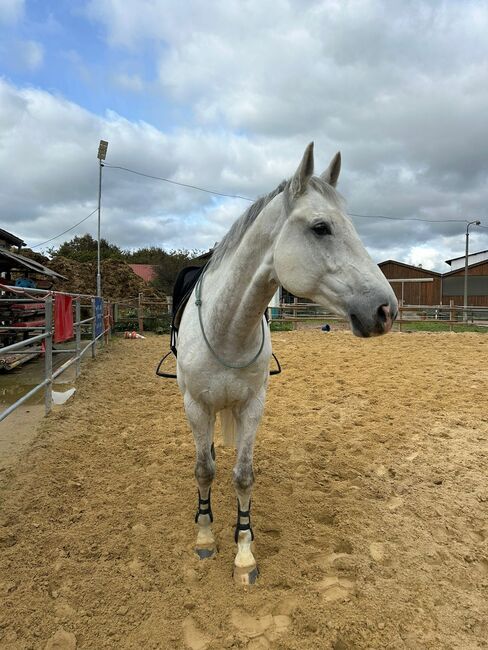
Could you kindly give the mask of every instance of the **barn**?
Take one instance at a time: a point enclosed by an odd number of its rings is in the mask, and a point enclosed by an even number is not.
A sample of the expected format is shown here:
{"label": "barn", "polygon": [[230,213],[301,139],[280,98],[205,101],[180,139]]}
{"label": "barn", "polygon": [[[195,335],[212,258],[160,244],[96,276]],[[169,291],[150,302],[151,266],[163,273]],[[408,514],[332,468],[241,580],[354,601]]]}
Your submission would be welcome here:
{"label": "barn", "polygon": [[[468,306],[488,307],[488,259],[485,259],[468,265]],[[443,297],[443,303],[448,304],[451,299],[457,305],[462,305],[464,300],[464,285],[465,271],[464,266],[446,273],[442,275]]]}
{"label": "barn", "polygon": [[403,304],[410,305],[437,305],[442,303],[442,274],[437,272],[428,270],[419,266],[415,266],[393,260],[387,260],[379,264],[379,267],[385,276],[390,282],[398,300],[402,300]]}
{"label": "barn", "polygon": [[[391,283],[396,295],[399,300],[403,299],[403,305],[449,305],[452,300],[455,305],[461,306],[464,302],[464,282],[465,274],[464,257],[445,261],[454,269],[443,274],[394,260],[388,260],[380,263],[379,267]],[[488,307],[488,251],[482,251],[468,256],[468,306]]]}

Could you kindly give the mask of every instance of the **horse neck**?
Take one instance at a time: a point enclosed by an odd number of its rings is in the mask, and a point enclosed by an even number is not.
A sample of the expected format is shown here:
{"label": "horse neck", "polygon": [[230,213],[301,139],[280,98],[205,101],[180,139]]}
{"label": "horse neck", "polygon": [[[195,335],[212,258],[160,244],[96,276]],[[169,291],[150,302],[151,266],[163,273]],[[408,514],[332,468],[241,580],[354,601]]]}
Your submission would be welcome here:
{"label": "horse neck", "polygon": [[214,270],[210,267],[205,279],[205,291],[215,326],[215,335],[243,346],[247,340],[254,338],[259,331],[263,314],[278,287],[273,265],[273,246],[279,227],[279,219],[281,211],[281,203],[277,196],[270,204],[266,206],[246,232],[235,250],[226,255]]}

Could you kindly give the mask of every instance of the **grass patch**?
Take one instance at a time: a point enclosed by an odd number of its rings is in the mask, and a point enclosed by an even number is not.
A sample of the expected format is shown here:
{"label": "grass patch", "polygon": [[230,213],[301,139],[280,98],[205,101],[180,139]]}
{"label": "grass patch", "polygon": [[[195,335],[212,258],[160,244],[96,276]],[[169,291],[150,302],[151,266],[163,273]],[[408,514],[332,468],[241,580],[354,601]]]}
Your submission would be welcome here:
{"label": "grass patch", "polygon": [[293,329],[293,323],[291,322],[287,322],[271,321],[270,326],[270,330],[273,331],[292,331]]}
{"label": "grass patch", "polygon": [[[438,322],[426,322],[418,321],[420,322],[408,323],[402,323],[402,331],[406,332],[409,331],[448,332],[450,331],[449,324]],[[452,331],[457,332],[465,332],[488,333],[488,327],[482,327],[474,325],[464,324],[453,325]],[[394,325],[395,332],[399,330],[399,324],[397,321]]]}

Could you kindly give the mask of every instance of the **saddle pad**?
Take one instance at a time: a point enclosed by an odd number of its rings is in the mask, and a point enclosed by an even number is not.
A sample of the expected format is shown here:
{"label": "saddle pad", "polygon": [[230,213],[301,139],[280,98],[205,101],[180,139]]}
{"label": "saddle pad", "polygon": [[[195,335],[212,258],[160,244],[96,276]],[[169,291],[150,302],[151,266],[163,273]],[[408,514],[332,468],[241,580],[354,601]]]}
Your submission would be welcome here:
{"label": "saddle pad", "polygon": [[190,266],[183,269],[178,273],[173,290],[173,298],[170,348],[174,355],[177,356],[177,335],[183,312],[188,301],[195,286],[205,267],[203,266]]}
{"label": "saddle pad", "polygon": [[191,266],[183,268],[178,274],[173,290],[173,299],[172,308],[173,326],[178,327],[185,306],[205,266]]}

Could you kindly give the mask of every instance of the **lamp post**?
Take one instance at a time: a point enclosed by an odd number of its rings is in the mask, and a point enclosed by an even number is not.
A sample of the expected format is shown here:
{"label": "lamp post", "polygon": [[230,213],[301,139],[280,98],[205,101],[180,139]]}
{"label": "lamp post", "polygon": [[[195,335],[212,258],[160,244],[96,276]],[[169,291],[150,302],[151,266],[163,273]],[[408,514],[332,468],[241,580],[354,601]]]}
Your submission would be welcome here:
{"label": "lamp post", "polygon": [[465,265],[464,288],[464,300],[463,321],[467,322],[468,290],[468,268],[469,234],[469,225],[480,225],[480,220],[475,220],[468,223],[466,229],[466,237],[465,260]]}
{"label": "lamp post", "polygon": [[98,151],[99,169],[99,181],[98,204],[98,222],[97,245],[97,276],[96,280],[97,292],[97,296],[101,297],[101,260],[100,237],[100,222],[101,200],[102,174],[103,160],[105,160],[108,146],[108,141],[100,140]]}

